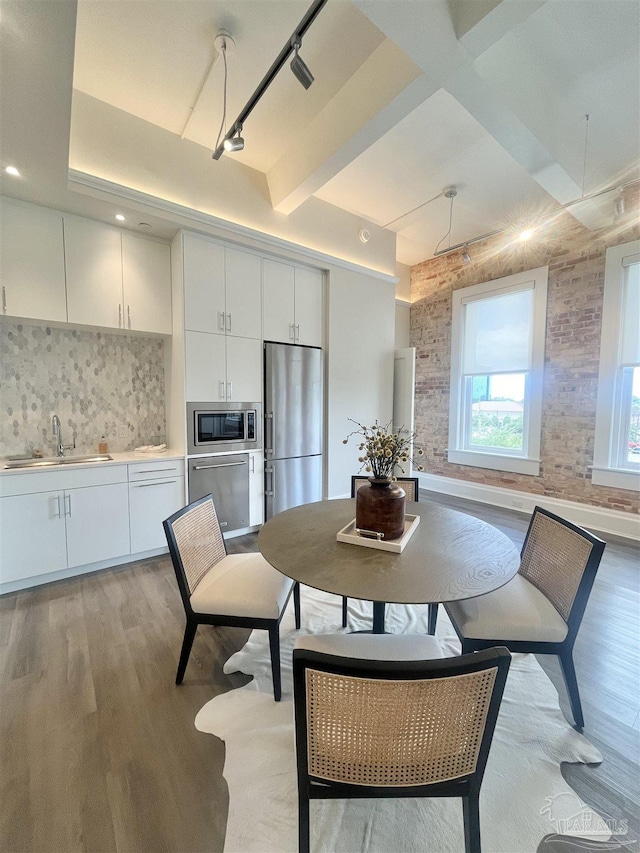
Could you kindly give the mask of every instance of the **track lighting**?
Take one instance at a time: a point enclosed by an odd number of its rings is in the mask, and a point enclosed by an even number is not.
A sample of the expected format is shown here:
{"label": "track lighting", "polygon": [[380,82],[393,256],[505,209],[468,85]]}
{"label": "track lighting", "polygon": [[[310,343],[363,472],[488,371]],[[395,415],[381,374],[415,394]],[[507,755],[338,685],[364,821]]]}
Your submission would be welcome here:
{"label": "track lighting", "polygon": [[303,59],[299,56],[298,52],[301,47],[301,39],[298,37],[294,37],[291,42],[291,45],[294,50],[294,56],[290,64],[290,68],[303,87],[308,90],[311,85],[314,81],[314,77]]}
{"label": "track lighting", "polygon": [[464,245],[460,256],[462,261],[466,264],[470,263],[472,259],[470,254],[468,251],[468,246]]}
{"label": "track lighting", "polygon": [[240,126],[233,137],[224,140],[223,146],[225,151],[228,153],[238,152],[244,149],[244,140],[241,135],[242,128]]}
{"label": "track lighting", "polygon": [[614,203],[614,211],[616,216],[620,216],[624,214],[625,210],[625,199],[621,191],[620,194],[615,198]]}

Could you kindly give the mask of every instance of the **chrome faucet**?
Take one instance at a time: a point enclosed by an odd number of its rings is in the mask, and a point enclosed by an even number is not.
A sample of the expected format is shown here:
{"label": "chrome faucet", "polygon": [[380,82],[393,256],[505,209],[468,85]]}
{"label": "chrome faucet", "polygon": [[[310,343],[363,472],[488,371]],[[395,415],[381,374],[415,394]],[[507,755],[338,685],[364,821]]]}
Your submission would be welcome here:
{"label": "chrome faucet", "polygon": [[65,450],[70,450],[75,449],[75,442],[71,445],[64,445],[62,437],[61,426],[60,421],[58,416],[54,414],[52,417],[52,428],[53,434],[57,439],[56,455],[63,458]]}

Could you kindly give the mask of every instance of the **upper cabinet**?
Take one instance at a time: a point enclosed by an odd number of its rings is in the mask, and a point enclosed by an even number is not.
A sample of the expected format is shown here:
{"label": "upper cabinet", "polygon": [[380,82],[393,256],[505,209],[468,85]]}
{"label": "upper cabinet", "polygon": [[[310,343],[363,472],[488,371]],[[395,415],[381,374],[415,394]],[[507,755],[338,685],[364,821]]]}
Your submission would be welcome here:
{"label": "upper cabinet", "polygon": [[68,322],[167,334],[171,333],[171,286],[169,246],[129,234],[97,222],[66,216],[64,226],[67,288]]}
{"label": "upper cabinet", "polygon": [[185,328],[189,330],[257,339],[261,339],[262,329],[261,294],[261,260],[259,256],[220,245],[190,233],[184,233],[184,245]]}
{"label": "upper cabinet", "polygon": [[264,314],[263,321],[264,339],[274,341],[322,347],[323,343],[323,274],[318,271],[264,259],[263,264],[263,292]]}
{"label": "upper cabinet", "polygon": [[67,320],[62,214],[45,208],[15,203],[3,198],[0,202],[0,271],[2,291],[2,313],[14,317],[63,322]]}

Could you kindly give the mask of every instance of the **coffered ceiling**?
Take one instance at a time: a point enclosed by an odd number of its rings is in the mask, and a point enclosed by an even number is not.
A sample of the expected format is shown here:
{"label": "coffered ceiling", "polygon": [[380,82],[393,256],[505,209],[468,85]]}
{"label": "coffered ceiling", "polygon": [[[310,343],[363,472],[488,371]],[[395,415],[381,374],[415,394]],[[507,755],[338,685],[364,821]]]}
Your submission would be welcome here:
{"label": "coffered ceiling", "polygon": [[[245,169],[260,183],[276,215],[289,216],[315,198],[397,233],[397,260],[411,264],[430,258],[449,227],[449,202],[442,195],[447,186],[457,187],[451,235],[440,245],[455,244],[611,185],[637,178],[640,146],[640,16],[634,0],[329,0],[303,41],[300,53],[316,78],[307,92],[285,66],[244,126],[245,150],[205,164],[211,170]],[[236,48],[228,54],[227,127],[237,115],[308,8],[310,0],[86,0],[77,3],[50,0],[76,21],[72,50],[74,94],[138,118],[183,140],[185,159],[201,149],[213,151],[222,119],[224,68],[217,58],[213,39],[222,28],[232,35]],[[613,194],[571,208],[572,214],[591,229],[613,221]],[[21,7],[43,5],[34,0],[3,0],[3,29]],[[145,175],[146,163],[130,163],[130,184]],[[202,95],[185,132],[188,119],[203,83]],[[51,55],[52,64],[69,60]]]}

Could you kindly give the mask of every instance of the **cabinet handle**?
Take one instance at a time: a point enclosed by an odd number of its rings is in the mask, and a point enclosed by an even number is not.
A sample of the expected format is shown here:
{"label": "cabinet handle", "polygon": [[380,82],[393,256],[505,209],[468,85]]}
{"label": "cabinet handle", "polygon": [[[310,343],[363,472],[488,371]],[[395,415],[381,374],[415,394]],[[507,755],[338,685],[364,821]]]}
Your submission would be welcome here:
{"label": "cabinet handle", "polygon": [[225,313],[223,312],[218,312],[219,320],[219,328],[222,332],[223,331],[225,330]]}
{"label": "cabinet handle", "polygon": [[131,329],[131,324],[130,307],[131,306],[127,305],[127,310],[128,324],[128,328]]}
{"label": "cabinet handle", "polygon": [[231,332],[231,313],[228,313],[227,316],[227,324],[226,331]]}
{"label": "cabinet handle", "polygon": [[60,519],[62,518],[61,509],[60,495],[56,495],[57,507],[57,518]]}
{"label": "cabinet handle", "polygon": [[232,397],[232,381],[227,381],[227,401],[231,401]]}
{"label": "cabinet handle", "polygon": [[194,466],[193,470],[206,470],[218,468],[234,467],[248,464],[245,460],[240,462],[228,463],[224,463],[216,465]]}
{"label": "cabinet handle", "polygon": [[[65,497],[65,501],[69,500],[68,501],[68,514],[70,518],[72,514],[71,503],[71,494],[66,494]],[[66,511],[65,514],[67,514]]]}
{"label": "cabinet handle", "polygon": [[299,328],[300,328],[299,324],[296,324],[296,337],[295,339],[299,341],[300,337],[299,332]]}
{"label": "cabinet handle", "polygon": [[290,340],[295,340],[295,328],[294,324],[289,324],[289,334]]}
{"label": "cabinet handle", "polygon": [[221,379],[220,384],[220,390],[219,397],[221,400],[225,400],[225,383]]}
{"label": "cabinet handle", "polygon": [[168,467],[170,468],[156,469],[143,471],[139,471],[134,474],[134,476],[141,474],[149,474],[154,473],[165,472],[170,471],[175,473],[176,469],[172,467]]}
{"label": "cabinet handle", "polygon": [[2,287],[2,306],[3,314],[4,314],[8,313],[7,312],[6,288],[4,284]]}
{"label": "cabinet handle", "polygon": [[120,302],[118,305],[118,328],[122,328],[122,306]]}
{"label": "cabinet handle", "polygon": [[167,481],[163,481],[138,484],[134,484],[133,488],[148,487],[157,486],[169,484],[173,484],[177,483],[177,480],[171,480]]}

